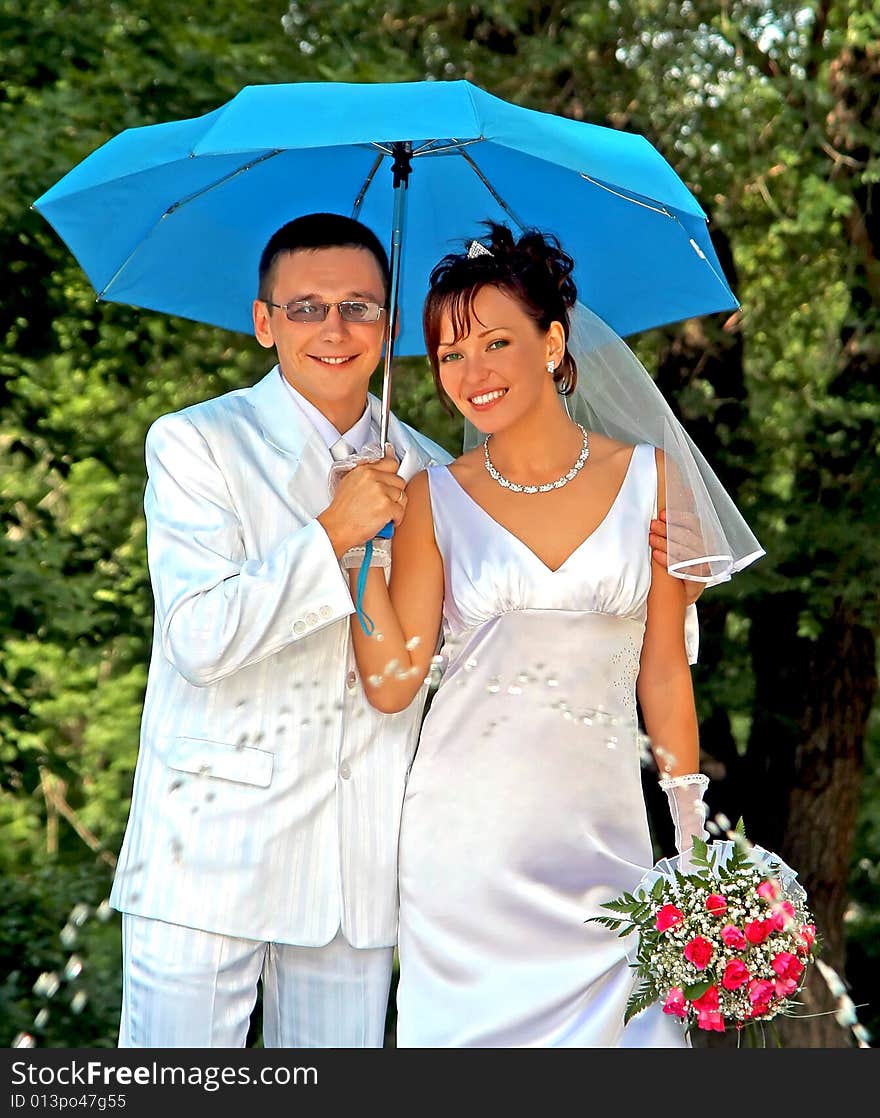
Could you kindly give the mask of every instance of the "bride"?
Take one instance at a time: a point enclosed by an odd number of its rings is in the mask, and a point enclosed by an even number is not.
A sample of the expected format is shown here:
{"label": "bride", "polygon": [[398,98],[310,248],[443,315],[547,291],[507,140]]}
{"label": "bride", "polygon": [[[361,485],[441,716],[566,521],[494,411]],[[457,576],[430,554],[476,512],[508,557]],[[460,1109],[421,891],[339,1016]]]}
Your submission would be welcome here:
{"label": "bride", "polygon": [[[426,342],[438,389],[485,438],[456,460],[415,475],[401,498],[406,514],[395,532],[390,586],[379,566],[369,568],[359,605],[374,627],[352,624],[355,652],[371,703],[383,711],[403,710],[416,696],[428,672],[441,633],[446,670],[425,720],[405,799],[400,840],[398,1047],[688,1046],[679,1024],[654,1007],[624,1027],[624,1010],[633,982],[622,942],[613,932],[587,921],[605,900],[635,885],[654,859],[641,783],[637,701],[670,804],[680,853],[705,831],[697,720],[685,639],[686,584],[652,559],[647,528],[666,504],[667,471],[681,472],[678,464],[651,442],[628,442],[574,421],[565,403],[577,384],[578,368],[569,344],[575,290],[572,261],[553,238],[531,231],[516,240],[505,226],[491,226],[488,243],[445,258],[433,272],[424,314]],[[707,583],[730,574],[705,573],[718,556],[705,549],[680,563]]]}

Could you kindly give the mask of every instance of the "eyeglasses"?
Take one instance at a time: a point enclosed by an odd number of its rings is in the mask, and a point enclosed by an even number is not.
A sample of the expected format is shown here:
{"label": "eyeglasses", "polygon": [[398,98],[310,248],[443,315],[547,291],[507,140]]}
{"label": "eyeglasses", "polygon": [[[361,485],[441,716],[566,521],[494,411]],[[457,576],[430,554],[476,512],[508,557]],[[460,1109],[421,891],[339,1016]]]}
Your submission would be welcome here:
{"label": "eyeglasses", "polygon": [[373,301],[357,300],[346,300],[329,303],[315,301],[308,299],[299,299],[280,304],[265,300],[267,306],[282,309],[290,321],[299,323],[324,322],[331,307],[337,307],[343,321],[351,323],[375,323],[386,310],[383,306]]}

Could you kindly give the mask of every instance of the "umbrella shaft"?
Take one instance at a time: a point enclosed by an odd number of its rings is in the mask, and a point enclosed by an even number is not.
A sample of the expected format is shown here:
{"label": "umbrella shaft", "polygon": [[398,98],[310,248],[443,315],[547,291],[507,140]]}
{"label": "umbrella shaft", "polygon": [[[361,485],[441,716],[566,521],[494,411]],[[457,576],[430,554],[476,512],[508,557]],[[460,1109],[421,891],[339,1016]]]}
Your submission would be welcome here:
{"label": "umbrella shaft", "polygon": [[[380,446],[384,448],[387,438],[390,409],[391,381],[391,374],[400,282],[401,254],[405,215],[408,174],[402,175],[395,170],[394,196],[390,260],[390,277],[389,308],[386,324],[386,336],[382,394],[382,410],[380,432]],[[395,168],[402,155],[397,153]],[[408,158],[408,152],[403,154]]]}

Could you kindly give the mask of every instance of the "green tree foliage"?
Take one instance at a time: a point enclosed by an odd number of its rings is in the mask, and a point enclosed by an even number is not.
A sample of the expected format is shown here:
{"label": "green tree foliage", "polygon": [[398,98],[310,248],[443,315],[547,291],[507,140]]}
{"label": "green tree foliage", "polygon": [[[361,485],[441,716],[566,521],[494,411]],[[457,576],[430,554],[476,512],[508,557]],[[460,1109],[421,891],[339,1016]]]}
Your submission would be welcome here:
{"label": "green tree foliage", "polygon": [[[90,151],[125,127],[197,115],[215,108],[246,84],[295,81],[469,80],[518,104],[646,134],[700,198],[742,307],[737,314],[682,324],[633,341],[743,509],[769,554],[728,586],[710,590],[701,603],[703,651],[697,677],[707,769],[715,777],[713,806],[745,818],[750,835],[797,865],[821,923],[827,959],[844,974],[848,948],[863,996],[880,998],[874,955],[880,834],[871,795],[876,789],[876,636],[878,627],[877,324],[880,288],[877,200],[880,2],[736,0],[567,2],[275,1],[220,0],[201,10],[159,0],[130,5],[114,0],[0,0],[0,247],[6,265],[0,302],[0,402],[4,411],[0,458],[0,821],[9,840],[0,849],[0,873],[17,876],[16,911],[30,914],[0,929],[0,950],[35,921],[33,965],[3,989],[20,1029],[37,1003],[23,994],[35,973],[53,969],[47,922],[66,919],[71,884],[85,861],[92,885],[106,875],[125,823],[152,623],[142,513],[144,434],[159,413],[258,379],[267,358],[252,339],[130,308],[98,304],[75,260],[29,204]],[[422,361],[404,361],[394,381],[397,412],[454,450],[461,428],[440,409]],[[847,1043],[847,1034],[826,1016],[787,1043]],[[819,990],[812,1009],[834,1008]],[[94,1036],[109,1036],[96,1017]],[[62,1044],[60,1032],[39,1041]]]}

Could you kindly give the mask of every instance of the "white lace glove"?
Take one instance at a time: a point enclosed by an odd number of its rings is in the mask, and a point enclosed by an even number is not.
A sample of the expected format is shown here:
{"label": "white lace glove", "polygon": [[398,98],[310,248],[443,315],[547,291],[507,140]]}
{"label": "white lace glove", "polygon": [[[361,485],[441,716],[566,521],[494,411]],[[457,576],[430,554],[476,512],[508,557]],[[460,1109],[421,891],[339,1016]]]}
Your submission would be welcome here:
{"label": "white lace glove", "polygon": [[680,776],[663,778],[658,783],[666,794],[675,831],[675,845],[679,858],[679,867],[682,873],[691,873],[695,868],[692,858],[694,836],[706,842],[709,836],[705,826],[707,809],[704,799],[709,783],[709,778],[699,772]]}
{"label": "white lace glove", "polygon": [[[344,475],[361,463],[376,461],[383,457],[382,452],[377,444],[367,444],[361,452],[333,462],[328,477],[328,490],[331,501],[335,494],[341,479]],[[369,565],[387,569],[391,563],[391,539],[377,537],[372,540],[372,553]],[[349,548],[341,558],[342,569],[360,568],[366,551],[365,544]]]}
{"label": "white lace glove", "polygon": [[[385,568],[391,567],[391,538],[375,537],[372,541],[372,552],[369,565]],[[342,556],[341,561],[342,567],[347,570],[353,568],[360,569],[366,550],[365,544],[348,549]]]}
{"label": "white lace glove", "polygon": [[383,457],[383,453],[377,444],[366,444],[360,452],[339,460],[334,461],[331,466],[328,477],[328,493],[332,501],[341,479],[348,472],[360,464],[379,460]]}

